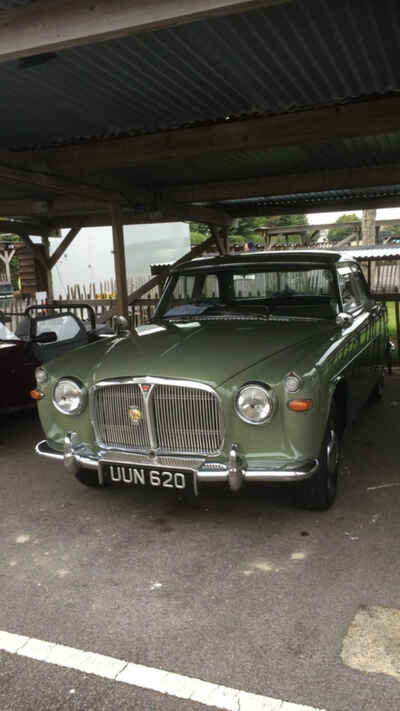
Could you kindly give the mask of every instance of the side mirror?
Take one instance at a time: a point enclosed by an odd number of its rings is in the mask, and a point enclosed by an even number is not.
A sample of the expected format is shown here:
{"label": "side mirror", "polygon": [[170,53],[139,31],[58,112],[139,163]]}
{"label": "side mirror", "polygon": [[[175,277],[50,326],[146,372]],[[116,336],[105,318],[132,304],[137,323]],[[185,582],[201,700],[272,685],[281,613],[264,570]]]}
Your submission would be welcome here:
{"label": "side mirror", "polygon": [[57,333],[53,331],[48,331],[42,333],[38,336],[33,339],[34,343],[44,344],[53,343],[57,341],[58,339]]}
{"label": "side mirror", "polygon": [[344,328],[350,327],[352,325],[354,320],[352,315],[348,313],[342,312],[340,312],[336,317],[336,323],[339,327]]}
{"label": "side mirror", "polygon": [[130,333],[128,321],[124,316],[118,315],[120,316],[114,316],[112,320],[112,328],[115,334],[120,337],[129,335]]}

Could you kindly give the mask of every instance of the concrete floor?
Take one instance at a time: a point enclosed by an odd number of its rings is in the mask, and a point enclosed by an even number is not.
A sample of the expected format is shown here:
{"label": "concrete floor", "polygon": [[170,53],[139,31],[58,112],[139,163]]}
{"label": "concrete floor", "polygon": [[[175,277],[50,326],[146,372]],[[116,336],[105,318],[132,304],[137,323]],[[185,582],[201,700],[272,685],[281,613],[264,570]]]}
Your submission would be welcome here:
{"label": "concrete floor", "polygon": [[[88,650],[255,693],[335,711],[398,711],[400,704],[399,680],[384,665],[356,668],[348,665],[354,618],[359,627],[360,611],[385,608],[396,614],[400,607],[400,474],[398,465],[400,436],[400,376],[388,377],[383,403],[366,408],[347,436],[339,499],[331,511],[317,514],[295,509],[289,488],[249,487],[236,496],[222,487],[204,489],[198,499],[189,502],[167,492],[124,489],[88,490],[67,475],[60,465],[35,457],[32,447],[41,436],[40,424],[30,414],[10,417],[1,422],[0,437],[0,629]],[[0,657],[0,711],[43,709],[156,709],[184,711],[204,706],[1,652]],[[387,648],[400,657],[400,639],[393,638]],[[382,627],[383,640],[375,653],[382,656],[388,627]]]}

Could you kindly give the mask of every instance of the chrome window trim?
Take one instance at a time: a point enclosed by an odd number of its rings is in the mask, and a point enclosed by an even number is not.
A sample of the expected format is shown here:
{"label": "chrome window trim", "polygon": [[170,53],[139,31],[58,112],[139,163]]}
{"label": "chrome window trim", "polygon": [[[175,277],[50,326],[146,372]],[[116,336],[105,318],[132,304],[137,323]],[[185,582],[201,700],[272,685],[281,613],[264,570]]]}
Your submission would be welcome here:
{"label": "chrome window trim", "polygon": [[[148,393],[143,393],[143,400],[150,441],[155,446],[148,449],[133,449],[120,447],[121,451],[132,452],[140,454],[145,454],[153,450],[156,456],[167,456],[171,455],[186,456],[217,456],[223,453],[225,438],[225,422],[221,395],[208,384],[197,381],[182,379],[166,378],[155,376],[135,376],[133,377],[120,377],[99,381],[89,388],[89,415],[97,446],[101,449],[107,451],[115,450],[115,445],[109,446],[103,442],[97,429],[94,413],[94,395],[97,390],[115,385],[142,385],[146,384],[150,386]],[[209,393],[217,399],[220,412],[220,421],[221,443],[219,448],[212,452],[199,451],[193,452],[176,450],[172,451],[157,447],[154,414],[150,406],[151,400],[151,395],[154,385],[166,385],[177,387],[190,388]]]}

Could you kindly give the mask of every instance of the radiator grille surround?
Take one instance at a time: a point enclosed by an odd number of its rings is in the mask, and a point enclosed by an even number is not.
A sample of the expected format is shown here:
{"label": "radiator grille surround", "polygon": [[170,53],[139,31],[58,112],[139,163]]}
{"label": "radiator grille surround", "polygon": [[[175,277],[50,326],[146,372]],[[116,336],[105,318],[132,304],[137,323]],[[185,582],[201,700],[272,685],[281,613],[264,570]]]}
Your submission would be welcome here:
{"label": "radiator grille surround", "polygon": [[[138,452],[147,452],[153,449],[156,453],[179,454],[217,454],[222,450],[224,433],[222,410],[219,396],[210,386],[193,381],[163,379],[146,377],[142,378],[109,380],[98,383],[91,389],[91,419],[97,443],[102,448]],[[140,418],[135,422],[129,416],[133,409],[140,412]]]}

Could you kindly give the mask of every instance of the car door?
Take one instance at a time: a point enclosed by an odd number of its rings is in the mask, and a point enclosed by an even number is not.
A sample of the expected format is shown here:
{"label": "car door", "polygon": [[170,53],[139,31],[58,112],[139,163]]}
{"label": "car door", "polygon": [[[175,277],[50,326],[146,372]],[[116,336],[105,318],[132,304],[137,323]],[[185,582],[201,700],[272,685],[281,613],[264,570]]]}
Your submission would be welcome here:
{"label": "car door", "polygon": [[2,377],[2,389],[0,399],[0,411],[22,407],[33,404],[30,398],[30,391],[35,385],[34,371],[38,364],[30,349],[28,344],[18,339],[0,340],[0,370]]}
{"label": "car door", "polygon": [[384,364],[386,360],[387,338],[386,319],[386,307],[382,304],[376,303],[371,295],[365,278],[359,265],[352,265],[352,269],[354,276],[361,303],[368,314],[368,322],[361,334],[361,340],[364,350],[363,360],[362,361],[365,399],[367,398],[379,378]]}
{"label": "car door", "polygon": [[369,357],[369,344],[370,314],[366,304],[363,299],[357,284],[357,273],[353,268],[353,264],[340,264],[337,269],[339,289],[342,303],[342,310],[352,316],[352,323],[343,331],[344,341],[343,345],[346,355],[346,378],[350,395],[349,402],[349,415],[351,419],[355,416],[365,400],[368,387],[367,373]]}

